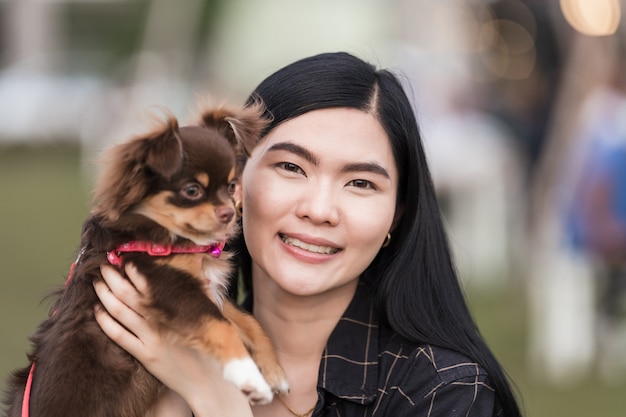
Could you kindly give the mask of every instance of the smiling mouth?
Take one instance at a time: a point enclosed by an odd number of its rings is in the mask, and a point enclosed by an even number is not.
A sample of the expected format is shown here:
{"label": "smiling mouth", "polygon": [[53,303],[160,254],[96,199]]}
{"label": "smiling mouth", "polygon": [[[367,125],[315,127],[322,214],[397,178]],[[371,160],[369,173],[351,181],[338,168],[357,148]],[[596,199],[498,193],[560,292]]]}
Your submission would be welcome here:
{"label": "smiling mouth", "polygon": [[288,237],[284,235],[280,234],[281,240],[288,245],[296,247],[310,252],[322,254],[332,254],[337,253],[340,249],[327,246],[320,246],[303,242],[299,239]]}

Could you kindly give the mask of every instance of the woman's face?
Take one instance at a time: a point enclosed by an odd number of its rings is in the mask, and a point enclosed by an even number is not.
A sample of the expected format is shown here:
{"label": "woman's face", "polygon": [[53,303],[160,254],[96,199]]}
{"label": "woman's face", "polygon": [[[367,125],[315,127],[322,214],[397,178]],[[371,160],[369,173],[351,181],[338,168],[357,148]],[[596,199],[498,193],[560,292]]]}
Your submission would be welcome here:
{"label": "woman's face", "polygon": [[255,282],[273,282],[285,291],[297,295],[312,295],[356,284],[359,276],[371,262],[380,249],[391,227],[394,218],[398,181],[398,174],[388,137],[380,124],[372,114],[349,108],[335,108],[311,111],[281,124],[272,130],[253,150],[242,175],[244,237],[251,256]]}

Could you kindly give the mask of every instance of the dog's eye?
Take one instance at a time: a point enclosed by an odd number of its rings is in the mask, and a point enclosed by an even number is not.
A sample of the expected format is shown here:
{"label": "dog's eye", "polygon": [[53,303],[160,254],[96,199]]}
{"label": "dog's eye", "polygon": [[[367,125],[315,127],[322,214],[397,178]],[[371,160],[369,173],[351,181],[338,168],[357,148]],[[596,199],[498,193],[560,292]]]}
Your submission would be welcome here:
{"label": "dog's eye", "polygon": [[235,193],[237,185],[237,181],[233,180],[228,185],[228,192],[231,196]]}
{"label": "dog's eye", "polygon": [[192,200],[198,200],[204,197],[205,193],[203,187],[196,183],[189,183],[182,187],[180,192],[183,197]]}

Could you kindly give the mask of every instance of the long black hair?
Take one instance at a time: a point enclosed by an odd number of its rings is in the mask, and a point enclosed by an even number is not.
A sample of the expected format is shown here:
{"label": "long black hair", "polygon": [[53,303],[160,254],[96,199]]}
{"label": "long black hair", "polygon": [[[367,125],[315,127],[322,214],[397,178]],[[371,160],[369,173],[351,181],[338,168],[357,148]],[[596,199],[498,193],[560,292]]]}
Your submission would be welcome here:
{"label": "long black hair", "polygon": [[[401,213],[388,246],[382,249],[362,276],[374,290],[382,318],[397,332],[409,340],[436,345],[461,352],[479,363],[489,374],[507,417],[521,416],[520,411],[505,374],[481,336],[471,316],[461,289],[444,228],[413,108],[398,78],[391,71],[377,69],[372,65],[347,53],[339,52],[321,54],[297,61],[276,72],[263,81],[248,98],[247,105],[261,100],[265,106],[265,116],[271,121],[264,134],[285,121],[316,109],[339,107],[355,108],[374,114],[388,135],[400,178],[398,190],[397,213]],[[242,276],[238,286],[232,286],[233,294],[251,291],[251,263],[242,235],[234,246],[239,253]]]}

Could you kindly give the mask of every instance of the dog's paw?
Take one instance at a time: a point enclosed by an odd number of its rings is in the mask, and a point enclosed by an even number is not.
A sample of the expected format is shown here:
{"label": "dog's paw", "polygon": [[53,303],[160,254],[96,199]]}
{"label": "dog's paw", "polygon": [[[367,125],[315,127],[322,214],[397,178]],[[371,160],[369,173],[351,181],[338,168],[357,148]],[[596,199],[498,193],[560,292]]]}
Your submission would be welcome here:
{"label": "dog's paw", "polygon": [[274,393],[289,394],[289,384],[285,373],[283,369],[278,364],[274,364],[271,368],[263,367],[261,369],[262,374]]}
{"label": "dog's paw", "polygon": [[273,394],[272,389],[263,377],[257,366],[251,358],[245,358],[243,359],[235,359],[228,362],[224,367],[223,372],[223,376],[225,380],[231,382],[246,395],[251,405],[263,404],[267,404],[271,402],[273,398]]}

